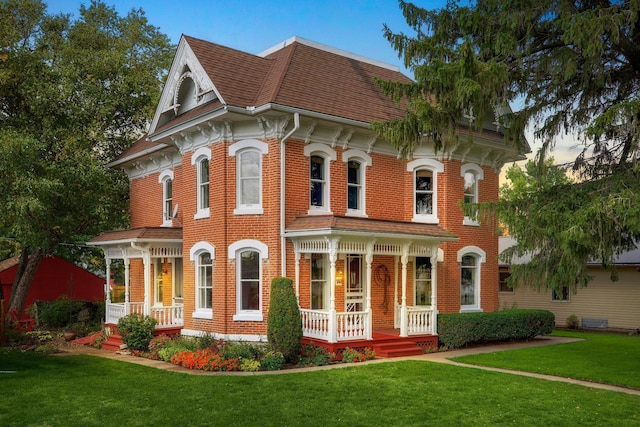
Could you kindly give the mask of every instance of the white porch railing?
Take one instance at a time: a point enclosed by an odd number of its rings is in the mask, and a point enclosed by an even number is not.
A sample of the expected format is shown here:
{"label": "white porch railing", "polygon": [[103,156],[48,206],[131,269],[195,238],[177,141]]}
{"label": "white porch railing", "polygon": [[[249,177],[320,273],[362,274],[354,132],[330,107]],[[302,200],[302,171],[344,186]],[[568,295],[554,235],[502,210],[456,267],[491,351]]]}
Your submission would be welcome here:
{"label": "white porch railing", "polygon": [[[341,312],[336,314],[336,335],[338,341],[365,339],[367,336],[368,312]],[[301,313],[303,329],[303,336],[311,338],[315,338],[330,341],[331,335],[329,328],[330,313],[326,311],[300,309]]]}
{"label": "white porch railing", "polygon": [[[171,305],[173,306],[151,307],[151,311],[150,316],[157,320],[156,328],[176,327],[180,327],[184,325],[184,314],[182,305]],[[129,314],[137,314],[144,315],[144,303],[138,302],[128,304],[128,311],[125,303],[106,303],[105,316],[106,323],[117,324],[119,319]]]}
{"label": "white porch railing", "polygon": [[435,334],[434,310],[430,306],[426,307],[422,306],[407,306],[407,330],[408,335],[412,335]]}

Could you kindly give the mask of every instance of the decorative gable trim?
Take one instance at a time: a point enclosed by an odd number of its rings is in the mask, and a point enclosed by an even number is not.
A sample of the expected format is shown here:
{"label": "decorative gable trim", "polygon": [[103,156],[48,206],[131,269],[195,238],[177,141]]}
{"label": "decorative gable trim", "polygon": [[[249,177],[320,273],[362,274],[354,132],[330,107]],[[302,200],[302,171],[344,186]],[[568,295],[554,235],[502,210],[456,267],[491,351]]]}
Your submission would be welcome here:
{"label": "decorative gable trim", "polygon": [[[148,134],[153,134],[155,130],[178,115],[187,111],[181,108],[180,100],[191,99],[187,107],[191,109],[218,98],[224,104],[223,99],[186,40],[183,35],[180,40],[173,62],[169,71],[167,79]],[[192,91],[192,94],[184,91]]]}

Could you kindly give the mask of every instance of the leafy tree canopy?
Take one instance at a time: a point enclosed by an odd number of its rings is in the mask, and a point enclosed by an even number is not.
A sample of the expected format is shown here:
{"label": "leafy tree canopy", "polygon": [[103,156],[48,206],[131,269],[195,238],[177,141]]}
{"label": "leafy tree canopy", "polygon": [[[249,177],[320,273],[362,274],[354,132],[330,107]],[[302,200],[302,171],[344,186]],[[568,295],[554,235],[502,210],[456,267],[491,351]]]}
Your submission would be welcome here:
{"label": "leafy tree canopy", "polygon": [[[63,243],[83,243],[103,230],[127,225],[128,181],[121,173],[106,168],[105,164],[143,134],[153,113],[173,50],[168,38],[148,23],[142,10],[133,10],[123,17],[100,1],[92,1],[89,6],[81,6],[76,20],[69,15],[50,15],[41,0],[5,0],[0,3],[0,181],[2,185],[0,192],[0,235],[5,238],[2,247],[7,249],[6,241],[17,242],[23,254],[34,254],[33,261],[58,250]],[[29,287],[31,281],[26,276],[18,294]],[[11,306],[21,310],[20,304],[13,305],[13,291]]]}
{"label": "leafy tree canopy", "polygon": [[[478,127],[497,110],[506,113],[499,116],[508,140],[517,141],[529,126],[542,144],[534,171],[529,164],[524,172],[510,172],[510,178],[515,179],[512,192],[502,191],[504,199],[497,208],[503,222],[519,243],[521,252],[538,253],[519,282],[543,286],[587,284],[585,265],[588,260],[599,260],[606,267],[612,266],[615,254],[634,246],[640,237],[640,221],[637,208],[640,204],[640,169],[637,162],[640,115],[640,0],[585,0],[581,1],[547,0],[501,0],[449,1],[443,9],[427,10],[401,0],[399,6],[414,34],[395,33],[385,25],[385,35],[415,75],[415,81],[408,84],[381,82],[382,88],[395,99],[406,98],[408,105],[406,119],[375,124],[376,130],[394,144],[401,154],[409,155],[424,136],[430,137],[438,150],[453,140],[454,130],[471,110],[478,119],[473,124]],[[571,164],[576,183],[543,175],[551,170],[546,163],[557,137],[567,133],[577,136],[584,149]],[[500,106],[523,105],[517,112]]]}

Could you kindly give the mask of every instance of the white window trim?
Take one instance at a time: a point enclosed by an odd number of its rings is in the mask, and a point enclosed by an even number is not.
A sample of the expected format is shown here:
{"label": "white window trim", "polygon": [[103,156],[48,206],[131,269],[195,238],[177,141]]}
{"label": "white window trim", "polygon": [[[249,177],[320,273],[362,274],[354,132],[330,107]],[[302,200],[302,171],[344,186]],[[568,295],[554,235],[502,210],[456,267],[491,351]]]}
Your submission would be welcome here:
{"label": "white window trim", "polygon": [[[210,217],[210,207],[205,208],[201,208],[202,200],[201,202],[200,187],[200,161],[206,158],[210,163],[211,159],[211,150],[206,147],[201,147],[194,152],[191,158],[191,164],[196,167],[196,212],[194,215],[194,219],[199,219],[206,218]],[[209,176],[209,186],[211,185],[211,173]],[[211,192],[211,187],[208,188]],[[211,202],[211,199],[208,201]]]}
{"label": "white window trim", "polygon": [[234,215],[263,214],[264,210],[262,205],[263,177],[262,156],[268,154],[269,150],[268,144],[262,141],[253,139],[249,139],[240,141],[239,141],[229,146],[228,152],[230,157],[234,157],[239,156],[245,150],[256,150],[261,154],[260,161],[259,194],[260,202],[256,205],[241,205],[240,169],[238,163],[236,166],[236,207],[234,210]]}
{"label": "white window trim", "polygon": [[[366,213],[366,167],[372,165],[372,160],[370,156],[362,150],[350,149],[351,150],[344,151],[342,155],[342,162],[347,163],[352,160],[359,162],[361,166],[360,171],[360,177],[361,181],[360,188],[361,190],[359,203],[360,209],[355,210],[348,208],[348,199],[347,202],[347,210],[346,215],[348,216],[369,217]],[[347,177],[347,188],[348,186],[348,175]],[[348,196],[348,188],[347,190],[347,198]]]}
{"label": "white window trim", "polygon": [[[264,302],[262,299],[263,284],[263,270],[262,266],[264,261],[268,259],[268,246],[258,240],[248,239],[235,242],[228,247],[228,258],[236,261],[236,272],[235,276],[236,288],[236,312],[233,316],[233,321],[264,321],[262,310]],[[259,252],[260,256],[259,262],[260,266],[259,279],[260,277],[260,310],[240,310],[240,300],[238,297],[240,294],[239,270],[240,266],[237,260],[237,255],[244,250],[254,250]]]}
{"label": "white window trim", "polygon": [[161,226],[165,227],[169,227],[173,225],[172,212],[166,212],[166,181],[171,180],[173,186],[174,176],[174,172],[171,170],[163,170],[159,175],[158,181],[162,187],[162,210],[163,220]]}
{"label": "white window trim", "polygon": [[[319,156],[324,158],[325,185],[325,189],[323,195],[324,206],[320,207],[311,206],[309,201],[310,206],[308,212],[309,215],[316,215],[331,214],[330,201],[331,186],[330,181],[330,161],[337,161],[337,156],[336,151],[324,144],[318,143],[312,143],[305,146],[303,150],[305,156],[309,158],[312,156]],[[306,178],[310,180],[310,175]]]}
{"label": "white window trim", "polygon": [[[457,262],[461,264],[463,256],[468,255],[474,256],[478,262],[476,266],[476,278],[477,282],[475,285],[476,289],[475,290],[476,299],[475,304],[467,306],[461,306],[460,311],[461,313],[476,312],[482,312],[481,303],[481,264],[486,263],[486,252],[477,246],[470,245],[464,247],[457,252]],[[460,264],[460,269],[462,268]]]}
{"label": "white window trim", "polygon": [[[190,252],[190,261],[197,263],[197,259],[200,254],[204,252],[207,252],[211,254],[212,266],[212,274],[213,272],[213,263],[215,260],[215,248],[209,243],[201,240],[191,247]],[[197,266],[195,269],[195,284],[194,288],[196,301],[194,301],[195,305],[195,310],[192,314],[192,318],[206,319],[210,320],[213,319],[213,309],[202,309],[198,308],[198,304],[197,297],[198,299],[197,285],[199,278],[198,279],[199,272]],[[213,288],[212,290],[212,299],[213,297]],[[212,288],[213,286],[213,278],[212,280]]]}
{"label": "white window trim", "polygon": [[[479,200],[479,181],[484,179],[484,172],[482,168],[476,164],[472,163],[467,163],[461,166],[461,175],[464,179],[466,173],[473,173],[476,179],[475,188],[475,193],[474,198],[476,204]],[[479,220],[464,216],[463,221],[463,225],[476,226],[480,226]],[[464,193],[464,187],[463,190]]]}
{"label": "white window trim", "polygon": [[[412,221],[434,224],[439,224],[438,211],[437,213],[438,199],[438,173],[444,172],[444,164],[434,159],[428,159],[417,159],[407,163],[407,172],[411,172],[413,174],[412,181],[413,204],[412,208],[413,212],[413,216]],[[419,170],[429,170],[432,172],[433,180],[433,196],[432,200],[433,206],[432,214],[428,215],[416,213],[415,200],[416,194],[415,181],[415,172]]]}
{"label": "white window trim", "polygon": [[433,307],[433,295],[434,279],[433,275],[434,269],[433,270],[434,262],[434,257],[426,256],[413,257],[413,278],[414,282],[413,299],[412,304],[416,307],[417,283],[418,280],[425,280],[423,279],[418,279],[417,274],[417,258],[430,258],[431,266],[431,278],[429,279],[431,284],[431,307]]}
{"label": "white window trim", "polygon": [[[329,273],[330,267],[329,257],[323,253],[319,253],[323,258],[322,266],[323,270],[324,277],[323,281],[324,283],[323,287],[327,289],[323,289],[323,303],[324,309],[313,309],[319,311],[329,311],[330,303],[330,278],[328,277]],[[313,280],[310,273],[309,290],[310,300],[313,295]],[[312,254],[309,254],[309,259],[311,263]],[[309,305],[311,306],[311,299]],[[310,270],[311,272],[311,265]]]}

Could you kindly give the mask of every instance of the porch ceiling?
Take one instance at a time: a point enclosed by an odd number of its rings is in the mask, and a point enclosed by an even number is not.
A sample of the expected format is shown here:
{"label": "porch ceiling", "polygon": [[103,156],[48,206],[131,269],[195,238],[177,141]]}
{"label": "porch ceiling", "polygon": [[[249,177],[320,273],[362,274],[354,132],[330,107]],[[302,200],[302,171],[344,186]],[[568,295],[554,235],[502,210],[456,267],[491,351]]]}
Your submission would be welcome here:
{"label": "porch ceiling", "polygon": [[291,238],[300,238],[316,236],[340,236],[378,238],[396,240],[428,241],[433,242],[454,241],[458,239],[455,235],[437,225],[420,223],[382,220],[363,218],[334,216],[330,215],[298,217],[286,227],[285,236]]}

